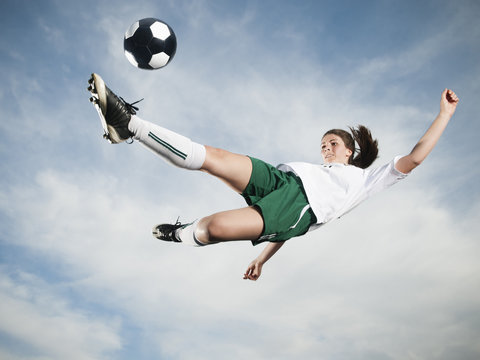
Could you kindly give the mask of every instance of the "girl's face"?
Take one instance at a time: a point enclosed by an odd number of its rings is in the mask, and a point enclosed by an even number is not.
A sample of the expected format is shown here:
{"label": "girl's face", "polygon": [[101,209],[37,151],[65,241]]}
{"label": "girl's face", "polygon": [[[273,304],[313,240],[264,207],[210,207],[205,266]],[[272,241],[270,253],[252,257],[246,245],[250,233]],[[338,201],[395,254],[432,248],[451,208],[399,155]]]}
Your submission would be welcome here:
{"label": "girl's face", "polygon": [[349,157],[352,155],[352,151],[346,147],[344,141],[338,136],[334,134],[328,134],[323,137],[321,144],[322,156],[325,163],[337,163],[348,164]]}

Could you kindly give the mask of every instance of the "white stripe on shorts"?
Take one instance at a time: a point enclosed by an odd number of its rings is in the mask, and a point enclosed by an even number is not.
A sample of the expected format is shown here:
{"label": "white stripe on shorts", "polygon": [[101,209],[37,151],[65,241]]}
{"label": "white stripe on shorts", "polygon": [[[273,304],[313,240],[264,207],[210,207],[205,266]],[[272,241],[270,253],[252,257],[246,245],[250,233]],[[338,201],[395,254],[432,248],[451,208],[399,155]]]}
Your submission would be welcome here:
{"label": "white stripe on shorts", "polygon": [[302,210],[298,219],[296,223],[289,228],[292,229],[296,228],[296,227],[304,215],[308,210],[311,207],[308,203]]}

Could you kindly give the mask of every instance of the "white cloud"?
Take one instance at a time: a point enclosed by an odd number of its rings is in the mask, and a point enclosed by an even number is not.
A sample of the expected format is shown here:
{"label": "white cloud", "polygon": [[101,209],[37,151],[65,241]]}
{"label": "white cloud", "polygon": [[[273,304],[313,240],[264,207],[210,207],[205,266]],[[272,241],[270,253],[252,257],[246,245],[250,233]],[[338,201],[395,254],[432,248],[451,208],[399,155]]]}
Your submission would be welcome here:
{"label": "white cloud", "polygon": [[74,359],[88,359],[102,357],[120,349],[122,345],[118,332],[120,323],[115,319],[102,318],[97,314],[82,313],[67,303],[58,290],[34,275],[21,272],[11,276],[4,274],[5,267],[2,266],[2,273],[0,277],[0,331],[14,339],[19,346],[9,350],[8,358],[17,359],[27,358]]}

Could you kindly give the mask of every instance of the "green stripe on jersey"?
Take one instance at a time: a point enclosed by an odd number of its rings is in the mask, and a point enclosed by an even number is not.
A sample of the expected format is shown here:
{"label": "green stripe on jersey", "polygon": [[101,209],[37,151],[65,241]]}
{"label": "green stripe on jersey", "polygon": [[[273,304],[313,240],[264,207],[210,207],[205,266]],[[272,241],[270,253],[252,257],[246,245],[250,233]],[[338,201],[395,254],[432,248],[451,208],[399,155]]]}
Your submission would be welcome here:
{"label": "green stripe on jersey", "polygon": [[175,147],[161,139],[151,132],[149,132],[148,136],[158,143],[163,146],[174,154],[176,155],[184,160],[187,158],[187,154],[186,154],[175,148]]}

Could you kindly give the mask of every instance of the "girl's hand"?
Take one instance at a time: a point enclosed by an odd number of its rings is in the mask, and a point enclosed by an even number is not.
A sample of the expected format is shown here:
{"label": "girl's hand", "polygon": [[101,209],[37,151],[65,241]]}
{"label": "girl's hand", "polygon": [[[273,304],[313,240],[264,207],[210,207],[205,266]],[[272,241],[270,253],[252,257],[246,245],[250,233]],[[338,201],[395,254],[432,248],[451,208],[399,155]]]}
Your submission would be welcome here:
{"label": "girl's hand", "polygon": [[442,113],[452,117],[456,109],[456,107],[459,101],[459,99],[455,93],[451,90],[447,89],[445,89],[442,94],[440,106],[440,111],[441,115]]}
{"label": "girl's hand", "polygon": [[260,277],[263,264],[262,262],[257,259],[255,259],[255,260],[251,262],[246,271],[244,275],[243,279],[247,279],[255,281]]}
{"label": "girl's hand", "polygon": [[256,259],[251,262],[246,271],[244,275],[243,279],[247,279],[255,281],[260,277],[263,265],[267,261],[282,247],[285,241],[279,242],[269,242],[260,255]]}

